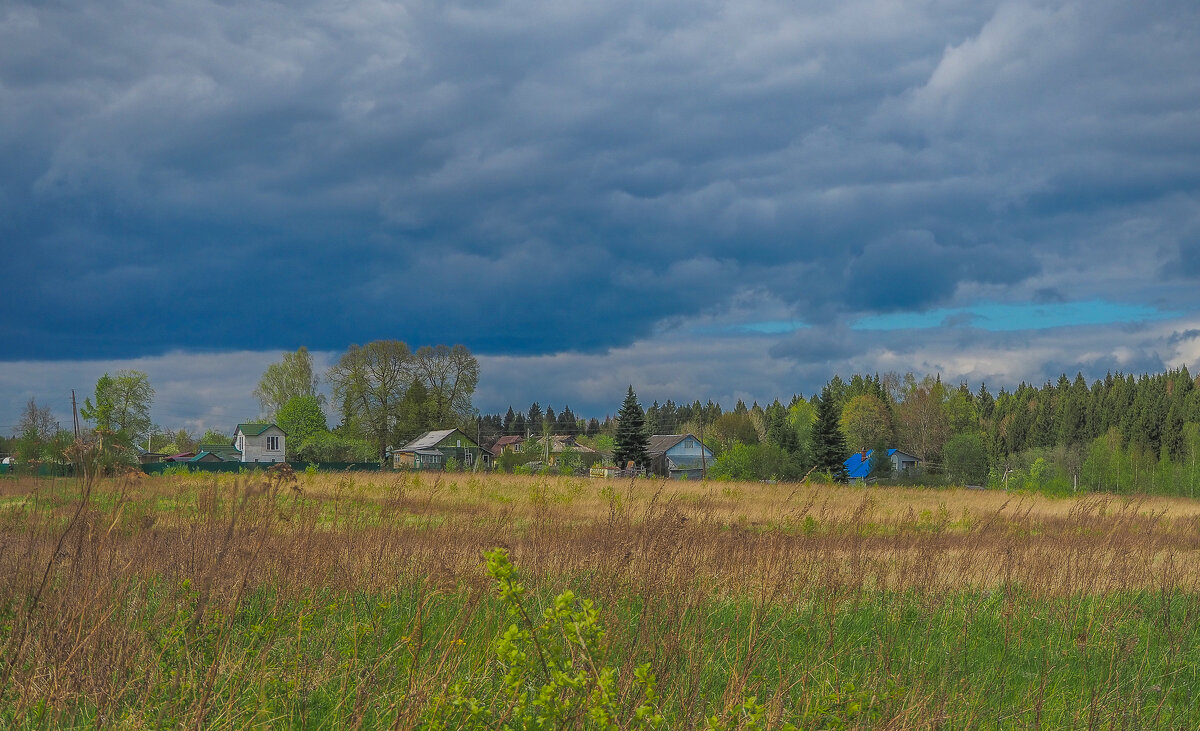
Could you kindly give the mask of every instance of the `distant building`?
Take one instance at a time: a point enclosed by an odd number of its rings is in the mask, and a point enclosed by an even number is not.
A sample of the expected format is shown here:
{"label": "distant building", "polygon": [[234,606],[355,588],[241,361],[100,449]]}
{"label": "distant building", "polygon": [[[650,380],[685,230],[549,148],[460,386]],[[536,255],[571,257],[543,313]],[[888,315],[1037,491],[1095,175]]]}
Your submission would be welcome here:
{"label": "distant building", "polygon": [[139,463],[144,464],[149,464],[163,462],[167,456],[165,453],[155,452],[149,451],[144,449],[139,446],[135,445],[135,449],[138,457]]}
{"label": "distant building", "polygon": [[[848,479],[855,481],[865,480],[869,475],[871,470],[871,460],[875,450],[864,450],[853,454],[844,462],[847,472]],[[892,463],[893,471],[897,474],[917,467],[920,461],[918,457],[894,448],[887,451],[888,455]]]}
{"label": "distant building", "polygon": [[574,435],[550,435],[549,440],[549,447],[547,451],[544,437],[532,437],[524,441],[524,448],[526,452],[541,456],[545,460],[548,451],[548,465],[556,465],[559,457],[565,453],[570,452],[580,455],[597,455],[597,450],[578,443]]}
{"label": "distant building", "polygon": [[507,449],[515,453],[521,453],[524,440],[524,437],[517,435],[509,435],[500,437],[490,448],[490,451],[497,456]]}
{"label": "distant building", "polygon": [[655,435],[650,437],[648,451],[650,473],[673,479],[699,479],[703,477],[705,465],[712,465],[713,453],[693,435],[689,434]]}
{"label": "distant building", "polygon": [[[205,443],[197,444],[195,452],[191,453],[193,457],[205,453],[209,454],[216,458],[216,461],[240,462],[242,456],[241,451],[236,448],[233,442],[227,443]],[[186,460],[176,460],[173,458],[169,461],[188,461]]]}
{"label": "distant building", "polygon": [[266,423],[244,424],[237,424],[234,434],[234,446],[240,454],[240,461],[244,463],[275,463],[285,461],[285,451],[286,433],[275,424]]}
{"label": "distant building", "polygon": [[393,453],[393,467],[421,470],[444,470],[449,459],[453,459],[464,468],[471,469],[478,463],[480,467],[487,468],[491,465],[492,453],[479,445],[462,431],[456,428],[452,429],[430,431],[426,432]]}

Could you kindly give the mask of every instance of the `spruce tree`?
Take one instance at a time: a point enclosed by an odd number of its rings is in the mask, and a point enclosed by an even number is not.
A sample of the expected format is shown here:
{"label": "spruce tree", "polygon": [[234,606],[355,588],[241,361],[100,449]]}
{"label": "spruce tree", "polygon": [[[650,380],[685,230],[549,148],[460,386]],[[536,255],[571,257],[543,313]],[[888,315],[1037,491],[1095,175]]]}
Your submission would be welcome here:
{"label": "spruce tree", "polygon": [[813,439],[816,467],[818,471],[829,472],[837,482],[844,482],[848,479],[844,462],[848,458],[849,454],[839,423],[839,414],[832,389],[827,385],[823,390],[817,406],[817,417],[813,429]]}
{"label": "spruce tree", "polygon": [[618,466],[622,468],[631,460],[636,466],[645,467],[648,461],[647,453],[649,440],[645,428],[645,415],[630,384],[626,397],[618,414],[618,421],[615,438],[614,458]]}

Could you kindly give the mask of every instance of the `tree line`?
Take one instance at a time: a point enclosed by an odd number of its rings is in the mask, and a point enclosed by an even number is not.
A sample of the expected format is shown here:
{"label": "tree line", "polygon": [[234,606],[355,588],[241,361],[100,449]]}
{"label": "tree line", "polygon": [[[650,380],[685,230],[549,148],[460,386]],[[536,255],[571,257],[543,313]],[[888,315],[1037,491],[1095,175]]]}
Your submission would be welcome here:
{"label": "tree line", "polygon": [[[813,396],[795,395],[785,404],[778,399],[765,406],[738,401],[730,411],[713,401],[678,404],[671,400],[638,407],[643,435],[677,433],[700,435],[716,456],[709,476],[733,479],[795,479],[814,472],[836,479],[844,478],[843,461],[854,451],[900,449],[922,459],[918,473],[893,476],[890,459],[870,459],[871,479],[1023,487],[1062,492],[1076,489],[1194,495],[1200,488],[1200,381],[1183,368],[1153,374],[1110,373],[1089,383],[1081,374],[1036,385],[1025,383],[993,393],[985,383],[946,385],[938,375],[854,374],[847,380],[836,374]],[[527,411],[481,416],[481,433],[494,437],[509,434],[571,433],[584,436],[587,444],[637,450],[619,439],[621,415],[630,413],[626,402],[617,418],[548,418],[536,402]]]}
{"label": "tree line", "polygon": [[[695,433],[717,454],[710,475],[741,479],[795,479],[815,471],[841,478],[841,464],[851,451],[898,448],[922,459],[921,481],[1016,485],[1055,490],[1082,489],[1193,495],[1200,487],[1200,381],[1183,368],[1153,374],[1110,373],[1089,383],[1082,375],[992,392],[987,385],[945,384],[938,375],[888,374],[833,376],[817,394],[748,405],[739,400],[729,411],[713,400],[679,403],[669,400],[638,407],[643,434]],[[243,421],[276,421],[286,432],[292,458],[313,461],[358,461],[383,458],[389,446],[401,446],[428,429],[459,427],[488,446],[504,435],[571,434],[607,453],[615,450],[622,416],[583,417],[565,405],[560,412],[535,402],[526,409],[479,415],[470,402],[480,377],[477,359],[463,345],[411,348],[400,340],[380,340],[350,347],[323,373],[317,373],[309,350],[302,347],[267,367],[254,391],[262,412]],[[128,453],[136,443],[151,451],[192,451],[202,444],[231,442],[231,435],[212,430],[196,438],[185,429],[167,430],[152,424],[150,412],[155,392],[145,372],[125,370],[101,376],[79,411],[89,425],[84,436]],[[60,427],[50,410],[31,398],[11,437],[0,441],[0,450],[24,461],[60,461],[74,436]],[[330,427],[321,380],[326,381],[341,421]],[[872,460],[873,478],[903,479],[888,473],[888,460]]]}
{"label": "tree line", "polygon": [[[476,358],[462,345],[422,346],[414,351],[401,340],[376,340],[363,345],[351,345],[323,375],[315,370],[311,353],[304,346],[266,367],[253,393],[262,411],[243,419],[243,423],[276,423],[287,433],[289,458],[307,461],[361,461],[382,459],[389,446],[402,444],[430,428],[471,427],[476,421],[471,399],[478,382],[479,368]],[[171,454],[194,451],[206,445],[231,445],[232,434],[211,428],[198,438],[186,429],[167,430],[152,423],[151,412],[155,391],[146,372],[123,370],[102,375],[78,411],[85,423],[81,439],[96,443],[112,463],[136,464],[138,450]],[[67,450],[74,441],[73,430],[63,429],[50,409],[30,399],[10,438],[0,438],[0,453],[11,454],[21,463],[67,462]],[[319,391],[323,377],[328,383],[342,420],[331,429],[325,412],[326,396]]]}

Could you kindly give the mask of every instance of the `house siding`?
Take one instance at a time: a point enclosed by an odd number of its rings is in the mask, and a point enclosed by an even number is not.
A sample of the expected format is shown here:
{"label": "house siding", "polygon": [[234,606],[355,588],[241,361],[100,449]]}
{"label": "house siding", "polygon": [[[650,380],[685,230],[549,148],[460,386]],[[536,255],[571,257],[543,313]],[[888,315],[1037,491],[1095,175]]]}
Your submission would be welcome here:
{"label": "house siding", "polygon": [[432,449],[442,452],[443,460],[425,460],[422,455],[414,454],[413,449],[401,449],[394,453],[393,466],[397,468],[420,469],[444,469],[446,460],[453,459],[465,468],[471,468],[479,460],[483,460],[480,466],[487,467],[491,464],[489,455],[481,449],[477,443],[460,430],[455,429],[435,444],[421,447],[423,449]]}
{"label": "house siding", "polygon": [[[286,447],[286,434],[276,426],[272,426],[259,435],[247,435],[239,433],[240,443],[243,444],[241,462],[246,463],[273,463],[285,461]],[[268,437],[278,437],[278,449],[268,449]]]}

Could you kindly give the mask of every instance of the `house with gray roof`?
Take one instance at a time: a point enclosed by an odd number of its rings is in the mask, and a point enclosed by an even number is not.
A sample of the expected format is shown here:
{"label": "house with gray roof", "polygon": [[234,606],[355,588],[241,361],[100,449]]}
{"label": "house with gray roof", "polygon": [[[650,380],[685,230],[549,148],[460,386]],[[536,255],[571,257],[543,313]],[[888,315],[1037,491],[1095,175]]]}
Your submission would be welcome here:
{"label": "house with gray roof", "polygon": [[654,435],[650,437],[647,453],[649,458],[649,467],[652,474],[673,479],[701,479],[704,475],[705,467],[711,465],[714,457],[712,451],[704,445],[693,434]]}
{"label": "house with gray roof", "polygon": [[398,469],[433,470],[444,470],[448,461],[452,458],[465,469],[472,469],[477,465],[483,468],[490,468],[492,453],[481,446],[458,428],[427,431],[399,449],[393,452],[393,466]]}

